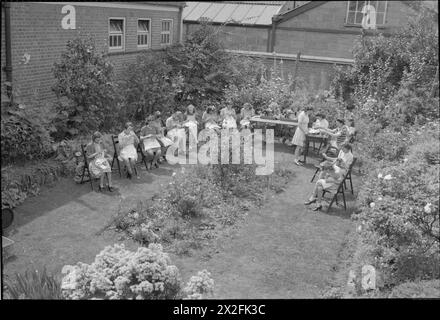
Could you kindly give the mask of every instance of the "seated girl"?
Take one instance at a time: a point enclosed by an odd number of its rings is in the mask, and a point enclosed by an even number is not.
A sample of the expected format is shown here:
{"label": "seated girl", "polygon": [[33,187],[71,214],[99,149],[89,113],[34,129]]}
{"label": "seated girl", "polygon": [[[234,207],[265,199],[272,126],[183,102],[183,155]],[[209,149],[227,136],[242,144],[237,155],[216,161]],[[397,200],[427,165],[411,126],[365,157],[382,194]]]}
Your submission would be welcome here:
{"label": "seated girl", "polygon": [[213,106],[208,106],[205,112],[203,113],[202,118],[202,122],[204,126],[205,129],[209,129],[218,130],[220,129],[220,127],[217,122],[218,121],[218,117],[216,113],[215,112],[215,107]]}
{"label": "seated girl", "polygon": [[327,172],[325,176],[317,181],[310,197],[304,204],[309,205],[316,202],[316,206],[311,210],[316,211],[322,209],[322,193],[324,190],[333,193],[337,192],[337,188],[344,178],[345,176],[346,170],[343,168],[342,159],[337,159],[335,164],[332,166],[333,171]]}
{"label": "seated girl", "polygon": [[185,130],[182,128],[183,116],[182,112],[178,111],[172,115],[172,116],[167,119],[166,123],[167,133],[167,137],[174,143],[178,142],[178,146],[179,152],[180,153],[184,152],[185,148],[185,143],[184,143],[186,138],[185,134]]}
{"label": "seated girl", "polygon": [[[156,128],[156,131],[160,132],[160,133],[156,135],[157,140],[161,146],[161,154],[165,161],[166,159],[166,152],[169,146],[173,144],[173,141],[165,136],[164,133],[165,129],[162,123],[160,111],[156,111],[154,114],[154,120],[150,122],[150,125]],[[160,158],[159,158],[157,163],[161,163]]]}
{"label": "seated girl", "polygon": [[157,162],[160,157],[161,153],[161,146],[156,137],[161,134],[160,129],[156,126],[153,125],[153,121],[155,120],[155,116],[152,115],[147,118],[144,126],[141,128],[140,139],[142,143],[142,150],[147,158],[150,162],[150,170],[153,165],[158,168],[159,166]]}
{"label": "seated girl", "polygon": [[[119,153],[118,160],[123,161],[127,169],[127,178],[131,179],[133,172],[135,166],[138,158],[136,147],[136,145],[140,142],[133,130],[133,125],[131,122],[127,122],[123,131],[118,135],[119,147]],[[138,180],[140,176],[136,173]]]}
{"label": "seated girl", "polygon": [[108,189],[111,193],[113,190],[111,178],[111,167],[109,161],[111,157],[107,152],[107,151],[104,147],[102,140],[102,136],[100,132],[95,132],[92,136],[92,140],[86,147],[86,155],[88,159],[89,165],[89,170],[92,177],[90,178],[99,178],[100,180],[99,191],[102,191],[104,187],[104,177],[107,176],[108,185]]}
{"label": "seated girl", "polygon": [[188,128],[189,132],[189,136],[197,145],[197,135],[198,123],[196,119],[196,111],[195,107],[191,104],[187,107],[187,110],[185,114],[186,115],[186,119],[183,125],[184,126]]}
{"label": "seated girl", "polygon": [[343,145],[337,157],[333,157],[326,155],[328,154],[323,154],[325,161],[321,162],[319,165],[321,169],[321,174],[320,172],[319,178],[322,178],[324,175],[324,171],[327,170],[333,166],[339,159],[341,160],[340,165],[343,169],[348,170],[353,162],[354,157],[353,156],[352,152],[352,148],[350,144],[347,144]]}
{"label": "seated girl", "polygon": [[236,115],[235,109],[229,104],[228,106],[223,108],[220,112],[220,117],[222,121],[222,127],[226,129],[233,129],[237,128]]}

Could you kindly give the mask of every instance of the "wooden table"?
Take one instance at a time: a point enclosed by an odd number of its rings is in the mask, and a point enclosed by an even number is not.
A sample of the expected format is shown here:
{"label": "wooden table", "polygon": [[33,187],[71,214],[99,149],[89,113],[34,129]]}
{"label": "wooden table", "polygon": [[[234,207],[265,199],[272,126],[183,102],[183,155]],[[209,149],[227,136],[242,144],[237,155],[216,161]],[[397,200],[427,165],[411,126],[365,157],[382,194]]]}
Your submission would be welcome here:
{"label": "wooden table", "polygon": [[306,162],[306,158],[308,154],[309,150],[309,146],[310,142],[317,142],[322,143],[325,145],[327,142],[328,137],[321,134],[307,134],[306,136],[304,152],[304,165]]}
{"label": "wooden table", "polygon": [[250,118],[250,122],[261,123],[272,125],[278,125],[276,124],[282,125],[291,126],[295,127],[298,126],[298,122],[297,121],[289,120],[285,120],[269,119],[265,119],[258,116],[257,116]]}

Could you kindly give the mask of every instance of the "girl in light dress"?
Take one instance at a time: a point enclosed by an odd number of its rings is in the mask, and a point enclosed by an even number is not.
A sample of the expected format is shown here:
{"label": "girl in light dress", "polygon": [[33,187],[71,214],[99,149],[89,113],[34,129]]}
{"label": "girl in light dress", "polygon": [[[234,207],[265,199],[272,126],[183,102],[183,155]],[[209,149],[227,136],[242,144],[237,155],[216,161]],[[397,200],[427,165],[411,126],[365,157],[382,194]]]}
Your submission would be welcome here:
{"label": "girl in light dress", "polygon": [[197,134],[198,122],[196,119],[196,111],[195,107],[191,104],[187,107],[186,116],[186,120],[183,125],[183,126],[188,127],[189,132],[189,136],[197,145],[198,140],[197,139]]}
{"label": "girl in light dress", "polygon": [[305,144],[306,136],[308,133],[308,126],[309,120],[308,113],[313,109],[310,107],[306,107],[305,110],[301,111],[298,116],[298,126],[292,139],[292,144],[296,146],[294,156],[294,163],[299,166],[300,166],[304,165],[300,162],[300,156]]}
{"label": "girl in light dress", "polygon": [[229,104],[227,107],[223,108],[220,112],[220,117],[222,121],[222,127],[226,129],[236,129],[237,127],[236,118],[236,114],[235,109],[233,109],[232,105]]}
{"label": "girl in light dress", "polygon": [[161,146],[159,142],[157,137],[161,135],[161,129],[154,125],[153,122],[156,116],[152,115],[146,118],[145,126],[141,127],[140,139],[142,143],[142,150],[147,158],[151,161],[150,164],[150,170],[153,165],[158,168],[159,166],[157,162],[160,157],[161,153]]}
{"label": "girl in light dress", "polygon": [[[150,122],[150,125],[156,128],[156,130],[160,132],[160,133],[156,135],[158,141],[161,146],[161,154],[163,158],[163,160],[166,160],[166,154],[168,147],[172,145],[173,141],[164,135],[164,131],[165,129],[162,122],[161,118],[161,114],[159,110],[154,113],[154,120]],[[156,161],[161,164],[160,158]]]}
{"label": "girl in light dress", "polygon": [[215,107],[213,106],[208,106],[205,112],[203,113],[202,118],[202,123],[204,124],[204,128],[207,129],[218,130],[221,128],[220,127],[217,122],[218,121],[218,117],[216,113],[215,112]]}
{"label": "girl in light dress", "polygon": [[107,175],[108,185],[108,189],[111,193],[113,190],[111,176],[111,167],[109,161],[111,158],[111,156],[107,154],[107,151],[104,146],[102,140],[102,136],[100,132],[95,132],[92,137],[92,141],[86,146],[86,155],[89,160],[89,170],[92,177],[100,179],[99,191],[102,191],[104,187],[104,179]]}
{"label": "girl in light dress", "polygon": [[240,123],[241,128],[250,128],[250,120],[255,114],[255,112],[251,104],[249,103],[245,103],[242,108],[241,110],[240,117],[241,118]]}
{"label": "girl in light dress", "polygon": [[[133,170],[138,158],[136,146],[139,142],[139,139],[133,130],[133,125],[131,122],[127,122],[123,131],[118,135],[119,149],[119,153],[118,160],[123,161],[127,169],[127,176],[130,180],[133,174]],[[138,180],[139,178],[138,174],[137,176]]]}
{"label": "girl in light dress", "polygon": [[173,144],[177,142],[178,143],[178,147],[179,153],[184,153],[185,151],[186,143],[185,145],[186,136],[184,128],[182,128],[183,119],[183,115],[181,111],[176,111],[172,116],[167,119],[166,123],[167,131],[168,129],[167,136],[168,138],[173,141]]}

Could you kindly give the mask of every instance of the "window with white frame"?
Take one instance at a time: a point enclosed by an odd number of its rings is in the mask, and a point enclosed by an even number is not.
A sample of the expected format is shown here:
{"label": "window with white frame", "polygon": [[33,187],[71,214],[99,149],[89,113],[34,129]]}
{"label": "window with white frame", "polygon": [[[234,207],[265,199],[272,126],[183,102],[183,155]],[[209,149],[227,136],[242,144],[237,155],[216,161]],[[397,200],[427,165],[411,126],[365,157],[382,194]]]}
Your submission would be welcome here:
{"label": "window with white frame", "polygon": [[124,34],[124,19],[118,18],[112,18],[110,19],[109,20],[109,49],[114,50],[123,50],[124,48],[124,41],[125,43]]}
{"label": "window with white frame", "polygon": [[387,5],[387,1],[348,1],[347,6],[346,24],[361,25],[364,14],[363,11],[364,6],[369,5],[374,6],[376,13],[376,25],[383,25],[385,24]]}
{"label": "window with white frame", "polygon": [[165,19],[167,20],[162,20],[161,31],[161,44],[171,44],[172,40],[172,25],[173,21],[171,20]]}
{"label": "window with white frame", "polygon": [[138,28],[137,35],[138,43],[138,47],[149,47],[150,41],[149,42],[150,36],[150,20],[148,19],[139,19],[138,22]]}

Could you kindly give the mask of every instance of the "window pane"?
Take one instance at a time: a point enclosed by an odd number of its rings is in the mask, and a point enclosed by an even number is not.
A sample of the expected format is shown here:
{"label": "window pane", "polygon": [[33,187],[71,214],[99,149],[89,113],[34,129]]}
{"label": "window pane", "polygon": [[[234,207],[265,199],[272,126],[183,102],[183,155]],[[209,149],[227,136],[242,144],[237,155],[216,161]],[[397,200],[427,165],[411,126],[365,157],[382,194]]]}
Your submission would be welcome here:
{"label": "window pane", "polygon": [[117,44],[118,42],[117,46],[120,47],[121,45],[121,38],[123,37],[117,36]]}
{"label": "window pane", "polygon": [[356,2],[358,1],[349,1],[349,11],[356,11]]}
{"label": "window pane", "polygon": [[356,24],[360,24],[362,23],[363,15],[361,12],[357,12],[356,15],[355,25]]}
{"label": "window pane", "polygon": [[123,29],[123,20],[110,20],[110,31],[113,32],[117,32],[122,33]]}
{"label": "window pane", "polygon": [[109,36],[109,46],[112,47],[113,45],[112,36]]}
{"label": "window pane", "polygon": [[347,23],[352,24],[356,23],[355,22],[355,12],[349,12],[347,20]]}
{"label": "window pane", "polygon": [[357,11],[361,12],[366,3],[366,1],[357,1],[358,5],[357,6]]}
{"label": "window pane", "polygon": [[386,1],[378,1],[377,0],[378,4],[376,8],[376,11],[379,12],[383,13],[384,11],[385,13],[385,9]]}
{"label": "window pane", "polygon": [[385,24],[384,18],[384,16],[385,18],[384,13],[377,13],[376,18],[376,24]]}
{"label": "window pane", "polygon": [[148,32],[149,30],[149,21],[147,20],[139,20],[138,23],[138,31],[143,32]]}

